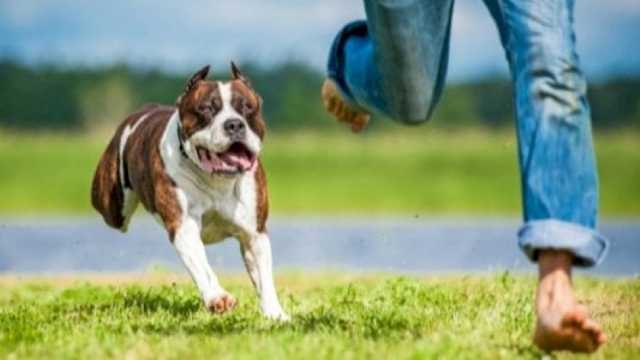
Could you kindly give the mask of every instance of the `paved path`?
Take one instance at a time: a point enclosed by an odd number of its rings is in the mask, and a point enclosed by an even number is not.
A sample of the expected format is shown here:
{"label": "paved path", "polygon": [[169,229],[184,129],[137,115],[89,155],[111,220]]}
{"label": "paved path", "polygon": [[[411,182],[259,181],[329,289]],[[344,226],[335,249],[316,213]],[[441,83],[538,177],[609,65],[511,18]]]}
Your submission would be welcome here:
{"label": "paved path", "polygon": [[[513,219],[441,218],[415,219],[392,218],[275,218],[270,223],[276,269],[323,270],[321,269],[403,272],[471,272],[504,269],[529,272],[534,269],[517,249],[515,235],[519,222]],[[156,264],[181,270],[180,264],[162,229],[152,219],[143,216],[134,219],[129,234],[123,234],[108,228],[95,218],[37,219],[0,219],[0,271],[8,272],[53,273],[84,271],[143,271]],[[601,230],[612,239],[612,246],[608,256],[601,266],[587,273],[600,275],[629,276],[640,275],[640,219],[604,221]],[[236,240],[229,240],[224,243],[207,247],[209,259],[216,271],[243,271]]]}

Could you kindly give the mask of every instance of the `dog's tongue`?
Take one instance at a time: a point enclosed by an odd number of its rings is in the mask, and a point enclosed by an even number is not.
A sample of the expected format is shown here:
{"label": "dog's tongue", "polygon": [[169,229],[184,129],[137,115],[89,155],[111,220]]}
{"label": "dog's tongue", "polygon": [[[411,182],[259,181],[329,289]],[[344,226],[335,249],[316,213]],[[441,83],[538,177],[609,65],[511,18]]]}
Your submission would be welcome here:
{"label": "dog's tongue", "polygon": [[247,171],[253,167],[256,161],[256,157],[243,144],[237,143],[233,145],[225,152],[216,154],[204,148],[198,147],[197,151],[200,163],[200,167],[205,171],[210,173],[219,172],[224,172]]}
{"label": "dog's tongue", "polygon": [[225,152],[217,154],[220,159],[229,166],[238,170],[239,171],[246,171],[251,169],[254,164],[255,160],[255,156],[253,154],[244,144],[238,142],[231,145]]}
{"label": "dog's tongue", "polygon": [[215,171],[219,171],[224,165],[223,161],[219,158],[215,156],[210,155],[209,151],[200,148],[198,151],[198,155],[200,160],[200,164],[203,170],[210,173]]}
{"label": "dog's tongue", "polygon": [[250,169],[253,165],[253,161],[250,155],[244,152],[236,152],[228,151],[218,155],[220,159],[229,165],[235,167],[240,170],[245,171]]}

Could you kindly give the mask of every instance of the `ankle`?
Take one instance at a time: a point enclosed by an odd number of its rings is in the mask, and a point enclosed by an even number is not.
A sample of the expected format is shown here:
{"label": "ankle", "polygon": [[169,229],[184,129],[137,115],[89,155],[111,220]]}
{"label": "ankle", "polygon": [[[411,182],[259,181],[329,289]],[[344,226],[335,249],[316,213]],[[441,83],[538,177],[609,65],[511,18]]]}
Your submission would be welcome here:
{"label": "ankle", "polygon": [[539,277],[541,281],[546,278],[550,277],[557,278],[567,278],[570,282],[571,276],[571,269],[573,260],[573,256],[570,252],[561,250],[542,250],[539,254],[538,259],[539,273]]}

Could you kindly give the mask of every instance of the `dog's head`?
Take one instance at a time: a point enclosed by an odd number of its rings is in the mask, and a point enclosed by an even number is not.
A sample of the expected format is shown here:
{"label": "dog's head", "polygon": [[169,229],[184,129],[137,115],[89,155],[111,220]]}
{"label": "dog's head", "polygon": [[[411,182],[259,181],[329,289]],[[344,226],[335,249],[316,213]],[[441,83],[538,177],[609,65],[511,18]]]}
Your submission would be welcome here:
{"label": "dog's head", "polygon": [[204,172],[211,174],[237,175],[254,169],[260,152],[266,129],[261,110],[262,100],[245,76],[232,61],[231,66],[231,80],[227,82],[205,80],[209,71],[209,66],[206,66],[194,74],[188,81],[184,91],[177,101],[180,118],[180,135],[184,150],[189,158]]}

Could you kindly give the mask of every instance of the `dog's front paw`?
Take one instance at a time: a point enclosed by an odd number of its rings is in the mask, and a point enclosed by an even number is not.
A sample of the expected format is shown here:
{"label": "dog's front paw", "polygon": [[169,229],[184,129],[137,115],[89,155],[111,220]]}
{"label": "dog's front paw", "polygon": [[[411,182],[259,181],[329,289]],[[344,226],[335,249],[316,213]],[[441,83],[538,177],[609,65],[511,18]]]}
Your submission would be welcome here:
{"label": "dog's front paw", "polygon": [[291,321],[291,317],[286,313],[284,312],[282,312],[271,318],[273,320],[275,320],[283,322],[289,322]]}
{"label": "dog's front paw", "polygon": [[231,310],[237,305],[237,301],[232,295],[227,293],[224,293],[211,299],[207,301],[206,305],[209,311],[216,314],[222,314]]}
{"label": "dog's front paw", "polygon": [[268,310],[263,310],[263,314],[267,319],[272,320],[284,322],[288,322],[291,320],[290,316],[286,313],[280,308],[276,309]]}

